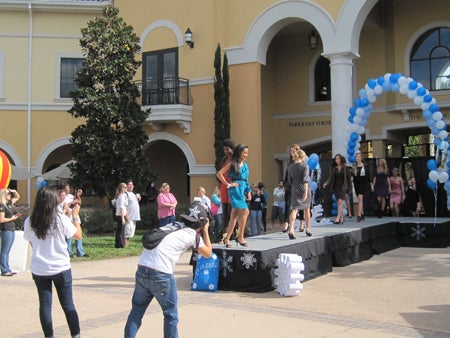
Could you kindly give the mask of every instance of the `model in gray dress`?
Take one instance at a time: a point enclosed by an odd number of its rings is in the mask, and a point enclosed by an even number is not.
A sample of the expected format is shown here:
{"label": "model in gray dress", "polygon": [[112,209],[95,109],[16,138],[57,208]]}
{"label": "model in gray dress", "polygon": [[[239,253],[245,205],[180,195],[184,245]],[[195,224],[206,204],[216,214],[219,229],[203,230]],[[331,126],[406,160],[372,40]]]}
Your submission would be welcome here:
{"label": "model in gray dress", "polygon": [[[304,162],[295,162],[290,164],[288,168],[288,179],[291,184],[291,209],[303,210],[310,207],[311,197],[311,192],[309,188],[309,166]],[[306,184],[307,196],[305,200],[305,183]]]}

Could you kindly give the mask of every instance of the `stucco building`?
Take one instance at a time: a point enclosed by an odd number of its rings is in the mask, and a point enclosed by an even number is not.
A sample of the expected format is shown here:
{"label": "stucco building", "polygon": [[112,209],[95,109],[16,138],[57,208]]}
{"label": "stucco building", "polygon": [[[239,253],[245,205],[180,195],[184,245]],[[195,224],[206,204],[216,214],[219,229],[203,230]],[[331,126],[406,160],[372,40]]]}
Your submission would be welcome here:
{"label": "stucco building", "polygon": [[[77,122],[66,112],[72,104],[66,95],[73,85],[73,75],[83,57],[78,43],[81,28],[109,3],[119,7],[121,15],[141,39],[143,66],[135,78],[142,83],[142,105],[153,108],[144,127],[150,138],[145,153],[161,179],[156,184],[169,181],[173,192],[183,201],[194,194],[198,185],[206,186],[210,194],[215,183],[213,69],[214,53],[218,43],[228,55],[230,79],[231,136],[236,142],[249,144],[249,162],[251,182],[265,181],[271,191],[282,174],[290,143],[298,143],[309,153],[315,152],[324,157],[346,152],[349,110],[358,94],[370,79],[390,73],[401,73],[422,83],[438,102],[445,120],[449,123],[450,34],[449,1],[431,0],[426,3],[416,0],[349,0],[283,1],[265,0],[253,1],[231,0],[127,0],[105,1],[74,0],[62,1],[0,1],[0,146],[15,166],[36,175],[70,160],[70,134]],[[411,135],[422,135],[430,156],[430,130],[419,106],[406,96],[390,92],[379,96],[362,135],[361,150],[369,157],[404,156]],[[33,179],[17,181],[24,198],[34,195]],[[185,33],[190,28],[193,45],[185,43]]]}

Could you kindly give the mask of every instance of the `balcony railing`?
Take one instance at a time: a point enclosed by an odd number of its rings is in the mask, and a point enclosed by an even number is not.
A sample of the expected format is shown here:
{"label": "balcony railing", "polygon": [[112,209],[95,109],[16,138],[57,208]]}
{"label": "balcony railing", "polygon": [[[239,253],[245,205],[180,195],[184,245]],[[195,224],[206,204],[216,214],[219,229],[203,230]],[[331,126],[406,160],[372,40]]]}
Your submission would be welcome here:
{"label": "balcony railing", "polygon": [[193,100],[190,94],[189,80],[178,77],[166,77],[164,78],[150,79],[143,81],[135,81],[141,92],[141,106],[162,105],[171,105],[175,104],[192,105]]}

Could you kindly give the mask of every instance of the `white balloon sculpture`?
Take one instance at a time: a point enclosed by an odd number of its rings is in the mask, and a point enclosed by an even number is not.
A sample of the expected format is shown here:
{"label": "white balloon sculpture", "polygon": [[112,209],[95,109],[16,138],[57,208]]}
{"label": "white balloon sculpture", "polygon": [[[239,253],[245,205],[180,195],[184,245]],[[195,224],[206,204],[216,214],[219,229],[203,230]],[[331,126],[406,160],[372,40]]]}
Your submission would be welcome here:
{"label": "white balloon sculpture", "polygon": [[349,110],[349,124],[347,132],[347,152],[348,160],[353,163],[355,159],[355,155],[358,151],[360,147],[361,136],[365,131],[365,127],[373,107],[371,103],[375,102],[377,96],[384,92],[397,92],[411,99],[418,106],[422,109],[424,118],[434,137],[434,144],[436,148],[436,154],[435,159],[428,161],[427,168],[430,170],[427,182],[428,187],[434,191],[436,198],[438,182],[443,184],[447,194],[447,207],[450,211],[450,161],[448,161],[448,149],[449,145],[447,127],[440,109],[435,100],[427,89],[421,83],[414,81],[411,77],[406,78],[401,74],[392,74],[388,73],[375,79],[369,79],[364,88],[359,91],[359,98],[354,99],[354,105]]}

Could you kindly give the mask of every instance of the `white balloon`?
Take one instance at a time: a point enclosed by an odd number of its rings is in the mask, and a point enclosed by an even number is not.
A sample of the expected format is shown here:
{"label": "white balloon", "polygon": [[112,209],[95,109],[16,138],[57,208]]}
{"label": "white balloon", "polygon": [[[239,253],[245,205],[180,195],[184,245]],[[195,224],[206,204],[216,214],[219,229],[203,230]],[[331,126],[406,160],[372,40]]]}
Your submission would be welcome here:
{"label": "white balloon", "polygon": [[361,123],[362,119],[362,117],[357,115],[358,116],[353,117],[355,118],[353,119],[354,123],[359,125]]}
{"label": "white balloon", "polygon": [[437,121],[442,120],[443,115],[442,114],[440,111],[437,111],[433,113],[432,116],[433,120]]}
{"label": "white balloon", "polygon": [[390,73],[386,73],[384,76],[385,81],[390,81],[390,76],[393,74]]}
{"label": "white balloon", "polygon": [[437,102],[435,98],[432,98],[431,102],[430,100],[430,106],[432,104],[436,104],[436,102]]}
{"label": "white balloon", "polygon": [[421,106],[423,102],[423,96],[417,96],[414,98],[414,102],[417,106]]}
{"label": "white balloon", "polygon": [[431,104],[429,102],[427,103],[428,102],[423,102],[421,106],[421,109],[424,111],[429,109],[427,108],[429,108]]}
{"label": "white balloon", "polygon": [[38,176],[36,180],[36,182],[43,182],[44,180],[45,179],[41,176]]}
{"label": "white balloon", "polygon": [[375,96],[375,94],[374,90],[366,85],[368,88],[366,88],[366,92],[368,97],[371,96]]}
{"label": "white balloon", "polygon": [[375,94],[378,95],[382,94],[383,90],[383,87],[379,85],[376,85],[374,89]]}
{"label": "white balloon", "polygon": [[442,130],[439,132],[439,136],[443,141],[446,137],[447,139],[448,134],[449,133],[445,130]]}
{"label": "white balloon", "polygon": [[436,183],[438,179],[439,175],[437,171],[436,170],[432,170],[431,172],[430,170],[428,177],[429,175],[430,180]]}
{"label": "white balloon", "polygon": [[368,99],[370,103],[374,103],[376,100],[376,96],[375,95],[372,95],[368,96]]}
{"label": "white balloon", "polygon": [[360,149],[361,145],[358,141],[355,146],[355,149],[358,150]]}
{"label": "white balloon", "polygon": [[411,99],[414,99],[417,95],[417,94],[416,90],[408,90],[407,97]]}
{"label": "white balloon", "polygon": [[402,95],[406,95],[408,92],[408,86],[406,84],[402,84],[400,87],[399,91]]}
{"label": "white balloon", "polygon": [[365,132],[365,128],[363,126],[359,126],[358,129],[358,134],[363,134]]}
{"label": "white balloon", "polygon": [[437,120],[435,127],[436,125],[436,128],[440,129],[444,129],[445,127],[445,122],[443,120],[439,120],[438,122]]}
{"label": "white balloon", "polygon": [[364,116],[365,111],[364,110],[363,108],[357,108],[356,111],[356,115],[360,117]]}
{"label": "white balloon", "polygon": [[406,85],[410,82],[410,79],[412,82],[412,79],[408,78],[408,79],[403,76],[400,76],[398,80],[398,82],[401,86]]}
{"label": "white balloon", "polygon": [[447,172],[443,171],[439,172],[439,174],[438,179],[440,183],[444,183],[448,180],[449,176]]}

